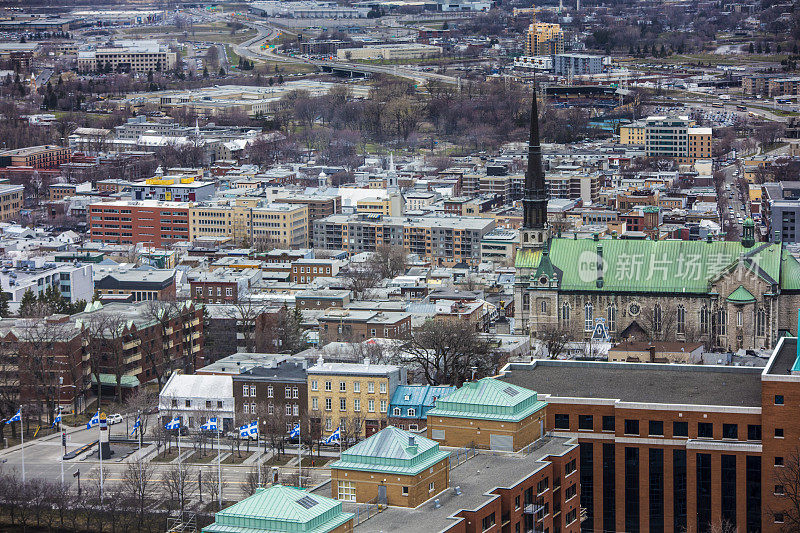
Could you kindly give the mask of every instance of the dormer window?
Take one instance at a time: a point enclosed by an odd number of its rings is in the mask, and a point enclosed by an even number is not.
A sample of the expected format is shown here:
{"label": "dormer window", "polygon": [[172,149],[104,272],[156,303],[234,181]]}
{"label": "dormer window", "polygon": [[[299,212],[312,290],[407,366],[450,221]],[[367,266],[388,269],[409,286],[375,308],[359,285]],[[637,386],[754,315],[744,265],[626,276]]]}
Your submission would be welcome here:
{"label": "dormer window", "polygon": [[540,277],[539,282],[542,285],[546,285],[548,282],[548,277],[545,275],[544,275]]}

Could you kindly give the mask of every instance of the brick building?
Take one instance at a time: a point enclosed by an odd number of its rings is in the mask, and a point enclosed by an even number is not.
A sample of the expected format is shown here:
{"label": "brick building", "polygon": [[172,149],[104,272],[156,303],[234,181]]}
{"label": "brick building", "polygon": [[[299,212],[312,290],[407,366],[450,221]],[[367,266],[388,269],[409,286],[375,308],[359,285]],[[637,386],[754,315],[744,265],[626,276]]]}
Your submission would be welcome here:
{"label": "brick building", "polygon": [[172,269],[132,269],[110,272],[95,279],[95,289],[101,296],[101,301],[104,295],[120,297],[118,295],[130,295],[132,301],[156,300],[170,300],[175,298],[176,292],[176,271]]}
{"label": "brick building", "polygon": [[357,342],[375,337],[397,339],[408,338],[411,334],[411,317],[410,313],[343,309],[328,309],[324,314],[318,317],[319,329],[319,341],[321,345],[336,341],[343,342]]}
{"label": "brick building", "polygon": [[427,436],[449,447],[461,447],[468,446],[501,451],[517,451],[543,436],[545,431],[545,417],[548,404],[539,400],[536,392],[487,377],[475,382],[467,382],[462,387],[436,402],[436,406],[427,413]]}
{"label": "brick building", "polygon": [[290,278],[293,283],[309,284],[317,277],[334,277],[338,274],[341,262],[336,260],[328,259],[303,258],[298,260],[293,263]]}
{"label": "brick building", "polygon": [[71,152],[69,148],[62,147],[54,145],[43,145],[9,150],[0,152],[0,167],[28,167],[36,169],[56,169],[63,163],[67,163],[71,156]]}
{"label": "brick building", "polygon": [[142,244],[153,247],[163,247],[170,244],[189,241],[189,204],[181,202],[164,202],[153,200],[143,201],[122,201],[93,204],[89,206],[89,221],[91,240],[95,242],[102,242],[118,244]]}
{"label": "brick building", "polygon": [[233,393],[236,412],[246,417],[260,418],[262,434],[268,434],[269,418],[282,421],[287,434],[305,415],[308,403],[306,365],[305,360],[295,359],[278,361],[272,366],[255,366],[233,376]]}

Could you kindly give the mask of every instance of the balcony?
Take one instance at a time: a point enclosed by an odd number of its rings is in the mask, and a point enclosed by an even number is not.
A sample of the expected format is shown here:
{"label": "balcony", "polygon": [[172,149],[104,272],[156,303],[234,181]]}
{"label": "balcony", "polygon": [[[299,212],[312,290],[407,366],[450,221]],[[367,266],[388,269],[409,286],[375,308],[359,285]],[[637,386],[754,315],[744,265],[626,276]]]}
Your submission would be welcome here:
{"label": "balcony", "polygon": [[526,514],[536,514],[540,512],[544,511],[544,506],[539,504],[533,503],[525,504],[523,512]]}

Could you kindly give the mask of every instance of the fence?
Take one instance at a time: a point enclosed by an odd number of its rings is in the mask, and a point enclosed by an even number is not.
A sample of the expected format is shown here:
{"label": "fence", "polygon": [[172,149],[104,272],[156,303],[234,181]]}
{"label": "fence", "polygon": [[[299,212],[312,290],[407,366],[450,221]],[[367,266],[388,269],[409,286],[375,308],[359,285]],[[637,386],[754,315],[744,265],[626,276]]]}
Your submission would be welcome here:
{"label": "fence", "polygon": [[385,504],[378,503],[378,499],[374,498],[368,502],[356,505],[354,509],[350,510],[355,514],[354,525],[358,525],[382,512],[386,508]]}
{"label": "fence", "polygon": [[193,513],[183,512],[177,517],[167,517],[167,533],[195,533],[197,530],[197,526],[196,515]]}
{"label": "fence", "polygon": [[527,455],[533,452],[537,449],[543,446],[548,443],[553,435],[551,431],[547,431],[544,435],[535,441],[521,449],[520,451],[522,455]]}
{"label": "fence", "polygon": [[477,455],[477,450],[473,447],[468,448],[460,448],[452,452],[451,453],[449,459],[449,469],[451,470],[456,467]]}

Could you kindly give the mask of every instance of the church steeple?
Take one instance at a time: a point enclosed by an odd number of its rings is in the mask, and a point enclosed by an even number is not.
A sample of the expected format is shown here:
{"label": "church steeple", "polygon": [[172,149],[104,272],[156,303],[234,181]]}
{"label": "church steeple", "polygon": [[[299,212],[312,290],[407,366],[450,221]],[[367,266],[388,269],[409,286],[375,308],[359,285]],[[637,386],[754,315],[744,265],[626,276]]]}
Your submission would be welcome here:
{"label": "church steeple", "polygon": [[525,186],[523,202],[523,224],[521,234],[521,243],[523,247],[543,247],[547,239],[547,199],[546,188],[542,163],[541,149],[539,136],[538,111],[535,81],[531,107],[531,117],[527,168],[525,178]]}

